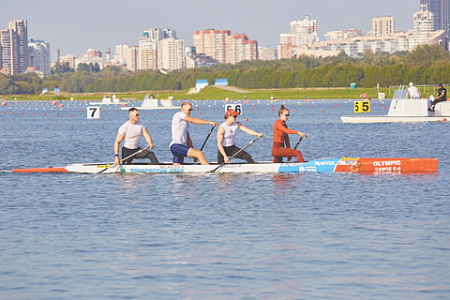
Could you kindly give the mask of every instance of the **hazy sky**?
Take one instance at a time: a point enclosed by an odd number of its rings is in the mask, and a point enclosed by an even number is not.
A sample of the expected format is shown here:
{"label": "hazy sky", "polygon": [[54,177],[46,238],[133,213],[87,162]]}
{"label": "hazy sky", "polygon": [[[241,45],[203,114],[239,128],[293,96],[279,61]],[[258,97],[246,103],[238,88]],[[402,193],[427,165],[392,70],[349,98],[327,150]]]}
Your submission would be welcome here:
{"label": "hazy sky", "polygon": [[44,40],[52,45],[52,61],[56,61],[56,49],[60,48],[62,56],[71,53],[79,56],[89,48],[94,48],[105,53],[105,48],[110,48],[113,56],[117,44],[137,45],[143,30],[151,28],[169,28],[177,31],[177,37],[185,40],[186,46],[192,45],[192,37],[195,30],[215,29],[220,30],[229,30],[233,33],[246,33],[250,39],[258,41],[259,45],[275,48],[279,43],[279,34],[289,32],[291,20],[301,20],[306,14],[318,22],[319,39],[323,40],[323,34],[329,31],[344,30],[354,26],[365,33],[371,29],[371,22],[373,17],[390,15],[394,17],[396,29],[406,31],[412,28],[412,14],[420,9],[420,0],[250,0],[79,0],[1,0],[0,28],[7,28],[9,20],[28,19],[28,38]]}

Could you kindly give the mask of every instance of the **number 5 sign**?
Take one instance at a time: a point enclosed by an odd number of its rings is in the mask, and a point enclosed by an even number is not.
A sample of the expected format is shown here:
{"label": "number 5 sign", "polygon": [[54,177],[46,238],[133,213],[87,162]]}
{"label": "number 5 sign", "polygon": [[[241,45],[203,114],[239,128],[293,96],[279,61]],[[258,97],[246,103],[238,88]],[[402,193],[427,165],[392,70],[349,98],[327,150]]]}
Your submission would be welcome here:
{"label": "number 5 sign", "polygon": [[354,112],[357,113],[370,113],[370,101],[355,101],[354,104]]}
{"label": "number 5 sign", "polygon": [[88,107],[87,110],[87,119],[100,119],[100,107]]}
{"label": "number 5 sign", "polygon": [[225,104],[225,113],[230,109],[232,109],[236,111],[239,115],[242,115],[242,111],[241,104]]}

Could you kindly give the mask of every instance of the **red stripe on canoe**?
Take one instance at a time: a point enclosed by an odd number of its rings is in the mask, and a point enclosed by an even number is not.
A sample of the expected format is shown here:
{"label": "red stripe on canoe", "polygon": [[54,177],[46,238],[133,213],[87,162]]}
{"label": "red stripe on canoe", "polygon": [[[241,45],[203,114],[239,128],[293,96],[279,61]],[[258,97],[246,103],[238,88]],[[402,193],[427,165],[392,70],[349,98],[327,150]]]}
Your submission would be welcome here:
{"label": "red stripe on canoe", "polygon": [[65,167],[48,167],[46,168],[38,168],[20,169],[13,169],[13,172],[18,173],[55,173],[68,172]]}
{"label": "red stripe on canoe", "polygon": [[348,161],[348,164],[342,164],[337,166],[335,172],[375,173],[428,173],[437,172],[438,168],[438,159],[434,158],[344,158],[344,161]]}

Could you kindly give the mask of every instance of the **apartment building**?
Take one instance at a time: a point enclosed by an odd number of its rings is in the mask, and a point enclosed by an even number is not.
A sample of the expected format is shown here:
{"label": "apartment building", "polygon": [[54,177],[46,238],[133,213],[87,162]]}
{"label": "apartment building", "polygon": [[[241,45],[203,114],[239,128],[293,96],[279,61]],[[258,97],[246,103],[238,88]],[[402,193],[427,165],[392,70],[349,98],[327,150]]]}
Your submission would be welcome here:
{"label": "apartment building", "polygon": [[92,63],[93,65],[98,64],[100,69],[103,69],[104,65],[104,63],[101,51],[94,49],[88,49],[82,56],[75,59],[75,69],[77,69],[79,64],[83,63],[88,65]]}
{"label": "apartment building", "polygon": [[377,17],[372,19],[372,34],[376,37],[390,37],[394,36],[395,30],[395,28],[394,17],[388,16],[383,16],[381,17]]}
{"label": "apartment building", "polygon": [[448,51],[450,48],[448,43],[450,42],[450,0],[420,0],[420,5],[425,5],[427,10],[434,14],[434,30],[444,30],[445,32],[446,41],[445,44]]}
{"label": "apartment building", "polygon": [[176,37],[176,31],[168,29],[148,29],[143,32],[143,36],[139,40],[139,59],[138,70],[158,70],[162,69],[167,70],[175,70],[185,67],[184,44],[184,40],[178,39]]}
{"label": "apartment building", "polygon": [[45,75],[51,75],[51,59],[50,44],[43,41],[31,39],[28,43],[28,67],[36,70],[41,72]]}
{"label": "apartment building", "polygon": [[28,43],[27,20],[15,20],[8,23],[8,29],[4,29],[0,30],[0,71],[3,73],[12,75],[25,72],[28,66]]}
{"label": "apartment building", "polygon": [[68,54],[64,56],[60,56],[58,60],[59,63],[62,64],[66,62],[68,63],[70,68],[73,69],[75,69],[75,55],[73,54]]}
{"label": "apartment building", "polygon": [[317,42],[319,41],[317,30],[317,20],[312,20],[309,16],[305,16],[302,20],[299,20],[290,22],[290,33],[284,33],[280,34],[280,44],[278,47],[278,58],[281,59],[286,58],[290,58],[290,54],[292,50],[302,45],[305,45]]}
{"label": "apartment building", "polygon": [[232,34],[230,30],[219,30],[210,29],[206,30],[200,31],[195,31],[193,35],[193,46],[196,47],[196,53],[202,53],[222,63],[230,63],[230,57],[228,51],[230,41],[228,37]]}
{"label": "apartment building", "polygon": [[258,42],[249,39],[249,37],[245,34],[231,34],[231,30],[222,30],[209,29],[201,31],[195,31],[193,35],[193,43],[197,53],[202,53],[216,60],[221,63],[230,63],[235,64],[243,60],[251,60],[258,59]]}

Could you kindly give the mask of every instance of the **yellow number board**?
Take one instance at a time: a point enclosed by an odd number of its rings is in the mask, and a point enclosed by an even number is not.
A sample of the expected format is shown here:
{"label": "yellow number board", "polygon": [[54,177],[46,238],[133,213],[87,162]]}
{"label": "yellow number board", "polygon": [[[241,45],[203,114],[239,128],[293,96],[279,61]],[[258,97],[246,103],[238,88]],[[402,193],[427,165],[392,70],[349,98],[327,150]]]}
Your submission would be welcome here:
{"label": "yellow number board", "polygon": [[354,104],[354,112],[357,113],[370,113],[371,108],[370,107],[370,101],[355,101]]}

